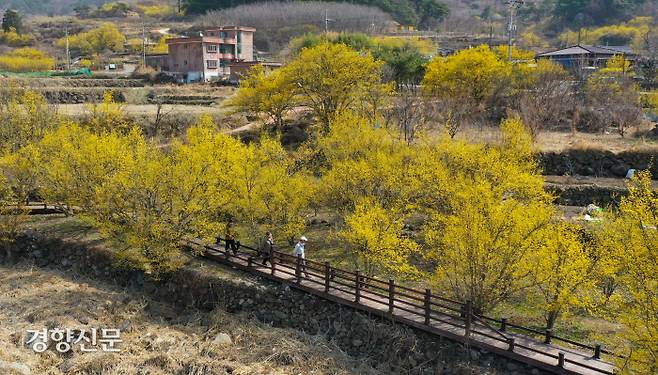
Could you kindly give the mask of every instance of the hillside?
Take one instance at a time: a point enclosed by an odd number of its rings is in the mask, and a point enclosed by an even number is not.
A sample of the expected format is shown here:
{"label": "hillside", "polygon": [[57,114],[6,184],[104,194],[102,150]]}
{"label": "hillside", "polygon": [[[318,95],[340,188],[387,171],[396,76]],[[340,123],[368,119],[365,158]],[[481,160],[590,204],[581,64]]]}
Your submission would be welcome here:
{"label": "hillside", "polygon": [[0,6],[0,9],[16,9],[26,14],[55,15],[70,14],[76,6],[82,5],[93,6],[98,6],[109,1],[101,0],[19,0],[8,0]]}
{"label": "hillside", "polygon": [[[526,23],[544,23],[555,32],[564,28],[587,27],[613,23],[630,19],[637,16],[655,16],[657,7],[655,1],[645,0],[581,0],[577,1],[559,0],[527,0],[519,12]],[[449,18],[453,20],[470,20],[471,25],[480,22],[488,23],[503,20],[507,12],[507,1],[499,0],[357,0],[350,3],[377,7],[393,16],[397,21],[422,27],[435,26],[433,21],[439,21]],[[81,6],[95,7],[112,1],[104,0],[6,0],[0,9],[16,9],[26,14],[45,14],[54,15],[71,14],[74,8]],[[183,0],[183,4],[189,14],[202,14],[209,10],[225,9],[241,5],[264,2],[260,0]],[[158,2],[158,4],[166,3],[175,4],[175,0]],[[134,0],[126,0],[125,3],[134,3]]]}

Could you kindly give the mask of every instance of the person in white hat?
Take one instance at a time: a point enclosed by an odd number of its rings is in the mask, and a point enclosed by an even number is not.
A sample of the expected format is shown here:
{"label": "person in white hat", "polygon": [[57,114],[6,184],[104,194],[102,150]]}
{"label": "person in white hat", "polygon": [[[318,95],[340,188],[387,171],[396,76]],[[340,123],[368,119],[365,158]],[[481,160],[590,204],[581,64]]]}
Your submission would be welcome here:
{"label": "person in white hat", "polygon": [[295,245],[294,254],[296,257],[299,256],[302,258],[301,264],[301,268],[307,278],[309,277],[308,273],[306,271],[305,252],[305,244],[308,240],[305,236],[301,236],[297,244]]}

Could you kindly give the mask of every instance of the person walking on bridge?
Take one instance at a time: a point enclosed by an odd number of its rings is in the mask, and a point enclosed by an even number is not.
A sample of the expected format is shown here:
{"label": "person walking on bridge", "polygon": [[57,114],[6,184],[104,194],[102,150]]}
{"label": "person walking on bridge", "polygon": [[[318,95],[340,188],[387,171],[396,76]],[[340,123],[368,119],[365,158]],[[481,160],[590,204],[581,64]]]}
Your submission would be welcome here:
{"label": "person walking on bridge", "polygon": [[264,267],[268,261],[272,265],[272,259],[274,248],[274,242],[273,238],[272,233],[268,231],[260,247],[259,252],[263,258],[262,264]]}
{"label": "person walking on bridge", "polygon": [[232,227],[232,222],[228,221],[226,225],[225,236],[225,244],[226,242],[225,249],[227,252],[232,249],[233,254],[236,255],[237,253],[238,248],[238,244],[235,239],[236,234]]}
{"label": "person walking on bridge", "polygon": [[301,236],[297,244],[295,245],[294,254],[297,257],[301,257],[301,269],[305,276],[308,278],[309,276],[306,270],[305,253],[305,245],[308,240],[305,236]]}

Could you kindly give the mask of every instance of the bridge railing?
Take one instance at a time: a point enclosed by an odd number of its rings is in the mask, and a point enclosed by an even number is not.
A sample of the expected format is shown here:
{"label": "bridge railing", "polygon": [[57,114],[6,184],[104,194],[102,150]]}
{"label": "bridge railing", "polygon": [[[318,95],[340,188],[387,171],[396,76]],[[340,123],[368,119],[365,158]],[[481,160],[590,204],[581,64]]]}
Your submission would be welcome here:
{"label": "bridge railing", "polygon": [[[319,286],[327,295],[332,291],[340,297],[353,303],[364,304],[387,311],[390,316],[397,313],[412,318],[419,318],[426,326],[436,322],[459,329],[467,339],[472,336],[479,335],[504,345],[510,351],[527,350],[556,360],[556,366],[563,367],[568,363],[602,374],[614,374],[609,371],[567,358],[564,352],[555,353],[538,346],[533,347],[517,342],[513,333],[542,338],[545,344],[560,341],[581,349],[591,351],[593,359],[601,359],[602,354],[621,358],[625,357],[604,349],[600,344],[590,345],[554,335],[550,330],[542,331],[513,324],[504,318],[498,319],[475,313],[470,301],[462,302],[433,293],[431,289],[419,290],[401,285],[391,278],[387,281],[371,276],[362,274],[360,270],[351,271],[335,267],[328,262],[322,263],[274,250],[271,255],[269,267],[271,275],[283,274],[293,278],[295,283],[309,282]],[[231,258],[241,260],[248,268],[263,267],[254,260],[262,258],[261,250],[242,244],[238,244],[238,252],[234,253],[228,246],[210,246],[192,240],[192,243],[205,249],[220,252],[227,259]]]}

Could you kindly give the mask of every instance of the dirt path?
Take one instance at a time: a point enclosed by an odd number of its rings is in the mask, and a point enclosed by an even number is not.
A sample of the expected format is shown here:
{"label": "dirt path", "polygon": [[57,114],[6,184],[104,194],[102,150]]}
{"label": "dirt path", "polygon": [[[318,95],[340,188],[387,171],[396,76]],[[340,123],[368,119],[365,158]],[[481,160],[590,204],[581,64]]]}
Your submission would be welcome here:
{"label": "dirt path", "polygon": [[225,133],[232,135],[236,135],[245,132],[249,131],[260,126],[259,122],[255,121],[254,122],[250,122],[246,124],[239,127],[235,128],[225,131]]}
{"label": "dirt path", "polygon": [[[578,176],[577,177],[571,176],[551,176],[549,175],[544,177],[545,182],[553,184],[573,186],[592,185],[609,188],[626,188],[629,180],[622,178],[606,178],[600,177]],[[658,180],[653,180],[652,184],[654,188],[658,188]]]}
{"label": "dirt path", "polygon": [[[262,121],[253,121],[239,127],[227,131],[227,133],[232,135],[239,134],[244,132],[249,131],[258,127],[261,126]],[[286,114],[287,117],[295,116],[298,117],[307,113],[310,112],[310,108],[298,106],[289,110]],[[263,124],[265,125],[269,125],[273,122],[271,119],[267,119]]]}

